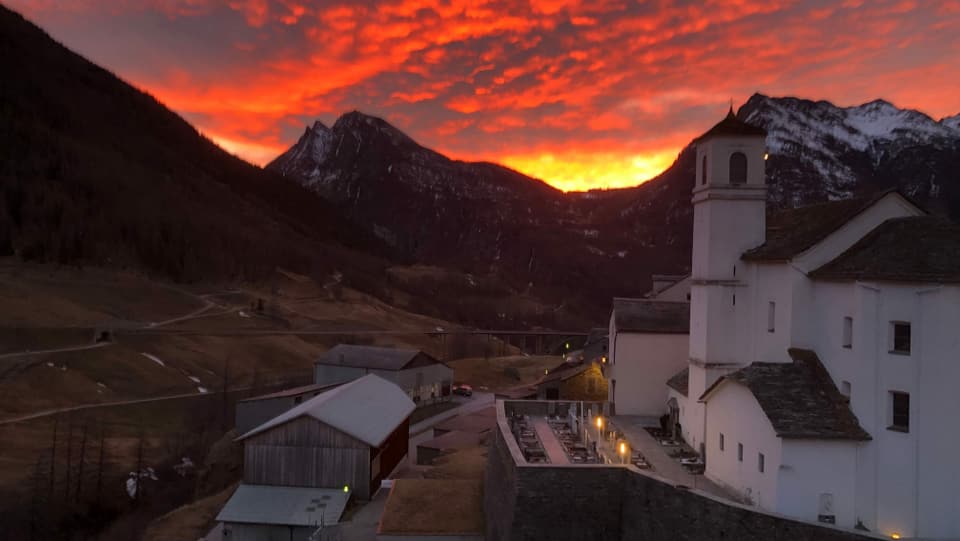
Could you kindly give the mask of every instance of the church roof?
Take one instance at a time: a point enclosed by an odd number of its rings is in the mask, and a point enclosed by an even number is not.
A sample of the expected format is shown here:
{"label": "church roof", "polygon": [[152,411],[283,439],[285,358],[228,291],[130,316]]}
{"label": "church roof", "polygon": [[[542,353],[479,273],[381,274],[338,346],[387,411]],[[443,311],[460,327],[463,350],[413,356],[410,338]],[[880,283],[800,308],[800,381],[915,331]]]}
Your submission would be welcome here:
{"label": "church roof", "polygon": [[812,272],[810,276],[815,279],[834,280],[865,280],[952,283],[960,283],[960,225],[935,216],[917,216],[890,219],[877,227],[841,255]]}
{"label": "church roof", "polygon": [[745,260],[766,261],[781,261],[788,260],[812,247],[888,195],[895,194],[909,201],[910,200],[892,188],[870,196],[821,203],[767,214],[766,237],[765,243],[744,253],[741,257]]}
{"label": "church roof", "polygon": [[685,367],[684,369],[677,373],[667,380],[667,386],[686,396],[688,395],[688,387],[689,367]]}
{"label": "church roof", "polygon": [[872,437],[861,427],[857,418],[850,409],[848,399],[841,394],[815,352],[811,350],[791,348],[789,352],[793,363],[755,363],[720,378],[704,392],[701,401],[708,401],[711,394],[727,381],[737,382],[747,387],[754,396],[779,437],[795,439],[817,439],[868,440]]}
{"label": "church roof", "polygon": [[690,305],[686,302],[666,301],[658,301],[645,299],[613,298],[614,323],[618,331],[659,334],[689,334]]}
{"label": "church roof", "polygon": [[767,132],[764,128],[747,123],[739,119],[734,113],[731,107],[726,117],[698,138],[695,142],[714,136],[766,136]]}

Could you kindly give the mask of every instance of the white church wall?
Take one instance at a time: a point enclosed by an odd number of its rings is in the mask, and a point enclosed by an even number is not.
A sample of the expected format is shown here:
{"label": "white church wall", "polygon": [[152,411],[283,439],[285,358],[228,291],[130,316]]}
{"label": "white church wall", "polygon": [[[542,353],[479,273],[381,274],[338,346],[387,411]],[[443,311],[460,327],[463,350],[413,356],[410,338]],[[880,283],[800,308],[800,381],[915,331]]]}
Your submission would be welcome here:
{"label": "white church wall", "polygon": [[689,336],[685,334],[661,334],[620,332],[615,335],[616,347],[615,353],[611,353],[610,375],[608,379],[616,379],[615,393],[611,399],[615,404],[617,414],[642,415],[661,415],[667,412],[668,388],[666,384],[667,380],[685,367],[688,361]]}
{"label": "white church wall", "polygon": [[[778,472],[781,461],[781,441],[750,391],[739,383],[726,381],[712,392],[706,404],[707,433],[706,438],[706,466],[705,475],[711,480],[729,488],[749,499],[756,505],[768,511],[776,511],[778,494]],[[764,454],[764,472],[759,471],[759,453]],[[738,454],[738,444],[743,446],[742,461]],[[723,434],[724,448],[720,450],[720,434]]]}
{"label": "white church wall", "polygon": [[783,439],[778,488],[777,512],[805,520],[816,522],[822,513],[834,515],[837,526],[852,528],[856,525],[858,516],[855,509],[858,442],[847,441]]}

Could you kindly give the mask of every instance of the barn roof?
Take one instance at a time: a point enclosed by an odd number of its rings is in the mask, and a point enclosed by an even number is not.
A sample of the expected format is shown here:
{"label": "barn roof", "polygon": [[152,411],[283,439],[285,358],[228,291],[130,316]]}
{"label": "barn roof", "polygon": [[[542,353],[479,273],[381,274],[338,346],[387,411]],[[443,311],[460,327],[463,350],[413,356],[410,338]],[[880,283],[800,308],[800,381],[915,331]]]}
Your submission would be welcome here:
{"label": "barn roof", "polygon": [[877,227],[841,255],[811,273],[812,278],[830,280],[866,280],[953,283],[960,282],[960,225],[935,216],[916,216],[888,220]]}
{"label": "barn roof", "polygon": [[660,301],[644,299],[614,298],[613,303],[614,321],[617,331],[662,334],[689,334],[690,305],[686,302]]}
{"label": "barn roof", "polygon": [[743,260],[766,261],[782,261],[791,259],[816,245],[845,224],[884,198],[890,196],[898,197],[915,206],[911,200],[894,189],[890,189],[868,196],[821,203],[769,213],[766,222],[765,243],[742,254]]}
{"label": "barn roof", "polygon": [[334,525],[339,522],[350,494],[337,489],[240,484],[215,519],[219,522],[261,524],[292,526]]}
{"label": "barn roof", "polygon": [[703,393],[701,400],[705,401],[726,382],[734,382],[744,385],[754,396],[779,437],[799,439],[825,439],[870,440],[870,436],[860,425],[857,418],[850,409],[848,399],[841,394],[815,352],[806,349],[790,348],[789,352],[793,363],[753,363],[744,368],[720,378]]}
{"label": "barn roof", "polygon": [[325,392],[302,403],[241,436],[237,440],[242,440],[271,429],[303,416],[311,417],[374,447],[379,447],[394,430],[406,420],[415,408],[413,401],[396,385],[376,375],[369,374]]}
{"label": "barn roof", "polygon": [[315,362],[315,364],[343,366],[381,370],[400,370],[413,367],[441,363],[437,359],[421,351],[385,347],[339,344],[329,350]]}
{"label": "barn roof", "polygon": [[256,396],[237,401],[240,402],[252,402],[270,399],[288,397],[292,397],[313,392],[318,392],[327,390],[342,384],[339,382],[337,383],[318,383],[291,388],[263,395]]}

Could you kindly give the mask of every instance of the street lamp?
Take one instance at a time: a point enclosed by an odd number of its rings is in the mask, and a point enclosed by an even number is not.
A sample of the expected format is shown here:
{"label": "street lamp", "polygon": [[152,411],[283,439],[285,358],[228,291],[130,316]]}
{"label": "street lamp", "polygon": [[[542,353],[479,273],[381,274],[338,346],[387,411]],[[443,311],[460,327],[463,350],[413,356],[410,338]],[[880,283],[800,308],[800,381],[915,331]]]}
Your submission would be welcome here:
{"label": "street lamp", "polygon": [[626,464],[627,452],[628,451],[626,442],[622,441],[621,441],[619,445],[619,453],[621,456],[622,463]]}

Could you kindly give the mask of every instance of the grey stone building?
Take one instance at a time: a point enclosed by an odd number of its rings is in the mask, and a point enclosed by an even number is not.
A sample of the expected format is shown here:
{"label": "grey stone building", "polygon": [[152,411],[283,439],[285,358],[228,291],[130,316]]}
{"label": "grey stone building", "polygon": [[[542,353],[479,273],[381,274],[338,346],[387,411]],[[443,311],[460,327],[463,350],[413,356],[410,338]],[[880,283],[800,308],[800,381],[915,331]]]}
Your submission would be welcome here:
{"label": "grey stone building", "polygon": [[405,391],[416,404],[420,405],[449,400],[451,393],[453,370],[442,362],[422,351],[381,347],[349,345],[341,344],[332,348],[315,362],[315,383],[320,384],[329,384],[347,381],[369,374],[374,374],[395,384]]}

